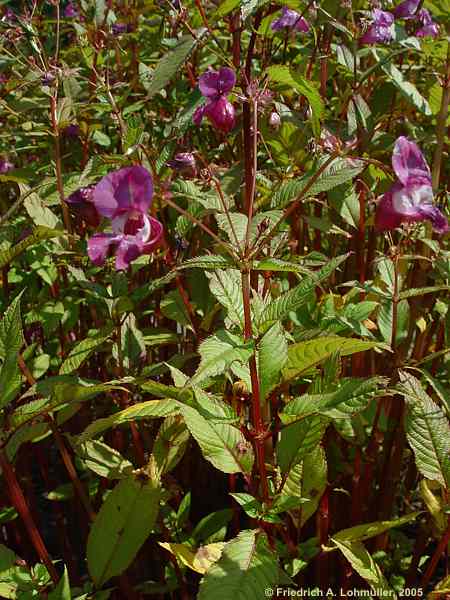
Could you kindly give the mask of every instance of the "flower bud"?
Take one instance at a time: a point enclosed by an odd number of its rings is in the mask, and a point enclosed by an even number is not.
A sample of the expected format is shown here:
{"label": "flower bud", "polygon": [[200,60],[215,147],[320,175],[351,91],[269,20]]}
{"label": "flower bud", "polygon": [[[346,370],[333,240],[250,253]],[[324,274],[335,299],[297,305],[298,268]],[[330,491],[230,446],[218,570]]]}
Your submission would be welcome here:
{"label": "flower bud", "polygon": [[278,130],[281,125],[281,119],[280,115],[276,112],[275,111],[270,114],[269,121],[269,123],[270,127],[276,130]]}
{"label": "flower bud", "polygon": [[186,152],[184,153],[177,153],[172,160],[167,161],[166,165],[176,171],[181,173],[186,172],[195,172],[196,168],[196,162],[194,157],[192,153]]}
{"label": "flower bud", "polygon": [[209,119],[212,124],[218,129],[226,133],[230,132],[233,128],[235,124],[235,110],[233,104],[224,96],[220,96],[218,99],[213,101],[206,105],[204,113]]}

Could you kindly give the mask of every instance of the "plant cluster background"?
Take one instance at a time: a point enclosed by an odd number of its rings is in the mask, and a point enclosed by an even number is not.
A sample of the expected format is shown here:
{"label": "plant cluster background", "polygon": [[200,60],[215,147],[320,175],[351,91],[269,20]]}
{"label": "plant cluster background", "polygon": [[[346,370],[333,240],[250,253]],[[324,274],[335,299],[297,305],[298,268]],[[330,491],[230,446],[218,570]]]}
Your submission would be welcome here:
{"label": "plant cluster background", "polygon": [[246,600],[332,592],[339,598],[364,593],[375,598],[450,598],[450,290],[449,205],[450,0],[290,0],[284,4],[261,0],[1,0],[0,17],[0,598],[64,600]]}

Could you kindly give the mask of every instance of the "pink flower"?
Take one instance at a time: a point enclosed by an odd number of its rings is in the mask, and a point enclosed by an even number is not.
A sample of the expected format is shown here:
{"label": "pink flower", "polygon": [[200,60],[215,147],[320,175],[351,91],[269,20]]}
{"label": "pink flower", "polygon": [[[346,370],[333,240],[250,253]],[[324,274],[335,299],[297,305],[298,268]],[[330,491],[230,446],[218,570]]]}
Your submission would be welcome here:
{"label": "pink flower", "polygon": [[373,20],[369,28],[360,40],[362,44],[388,43],[393,39],[392,26],[394,22],[394,16],[390,12],[374,9],[372,13],[372,18]]}
{"label": "pink flower", "polygon": [[153,193],[153,183],[150,173],[144,168],[140,166],[124,167],[107,175],[96,185],[93,192],[92,201],[98,213],[111,221],[112,233],[97,233],[88,240],[88,254],[93,263],[99,266],[105,262],[110,250],[114,251],[116,258],[115,267],[117,271],[127,269],[130,263],[143,254],[149,254],[157,245],[162,235],[163,229],[162,225],[159,221],[148,215]]}
{"label": "pink flower", "polygon": [[199,88],[202,94],[206,99],[206,103],[195,110],[193,117],[193,121],[195,125],[200,125],[205,115],[215,127],[223,132],[228,133],[235,126],[235,112],[233,104],[226,97],[231,91],[235,85],[236,79],[234,71],[227,67],[222,67],[217,71],[209,70],[199,78]]}
{"label": "pink flower", "polygon": [[427,9],[421,9],[417,14],[417,20],[420,22],[421,26],[416,32],[416,37],[425,37],[429,36],[433,38],[439,36],[439,28],[437,24],[433,20],[430,13]]}
{"label": "pink flower", "polygon": [[417,10],[421,0],[405,0],[399,4],[394,10],[394,14],[395,18],[400,18],[409,19],[414,18]]}
{"label": "pink flower", "polygon": [[434,230],[441,234],[446,233],[449,229],[447,218],[442,213],[433,203],[432,183],[430,170],[420,149],[416,144],[401,135],[396,142],[392,158],[392,164],[398,179],[389,191],[383,195],[378,204],[375,219],[375,226],[379,231],[395,229],[403,223],[411,223],[426,220],[431,221]]}
{"label": "pink flower", "polygon": [[281,31],[286,28],[306,33],[310,30],[310,26],[306,19],[305,19],[297,12],[283,5],[281,16],[273,21],[271,25],[271,29],[275,31]]}

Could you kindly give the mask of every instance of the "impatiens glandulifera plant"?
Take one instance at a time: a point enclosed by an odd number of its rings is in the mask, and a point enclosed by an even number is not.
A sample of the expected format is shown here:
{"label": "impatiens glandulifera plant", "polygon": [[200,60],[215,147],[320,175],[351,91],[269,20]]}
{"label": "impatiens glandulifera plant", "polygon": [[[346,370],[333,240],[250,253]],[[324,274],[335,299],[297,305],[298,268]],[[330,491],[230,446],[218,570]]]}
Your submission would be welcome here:
{"label": "impatiens glandulifera plant", "polygon": [[[450,56],[447,37],[450,19],[443,3],[344,1],[281,3],[177,1],[153,5],[143,0],[60,2],[56,0],[0,7],[2,39],[0,156],[15,166],[0,169],[0,597],[84,600],[166,598],[170,600],[257,600],[269,596],[347,594],[438,598],[448,588],[449,500],[450,267],[447,190],[450,174],[448,127]],[[367,15],[374,17],[363,35]]]}

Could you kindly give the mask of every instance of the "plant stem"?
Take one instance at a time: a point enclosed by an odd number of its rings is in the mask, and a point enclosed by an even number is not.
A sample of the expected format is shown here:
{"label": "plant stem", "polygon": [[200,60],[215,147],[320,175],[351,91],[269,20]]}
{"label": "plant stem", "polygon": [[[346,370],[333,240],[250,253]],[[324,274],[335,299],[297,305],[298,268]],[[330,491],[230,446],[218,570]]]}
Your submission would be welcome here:
{"label": "plant stem", "polygon": [[448,42],[446,64],[446,71],[445,78],[442,85],[442,98],[439,113],[437,117],[436,136],[436,145],[433,159],[432,174],[432,183],[435,190],[439,188],[440,174],[442,162],[443,150],[447,128],[446,123],[448,115],[450,100],[450,42]]}
{"label": "plant stem", "polygon": [[450,540],[450,520],[449,518],[447,529],[445,533],[441,539],[433,555],[424,575],[422,579],[421,584],[422,589],[425,589],[429,582],[435,570],[439,560],[441,556],[447,547]]}
{"label": "plant stem", "polygon": [[56,182],[62,210],[64,225],[67,232],[71,234],[71,225],[69,209],[65,201],[64,189],[62,175],[60,140],[60,135],[57,114],[57,91],[55,94],[51,96],[50,102],[51,106],[51,120],[55,144],[55,160]]}
{"label": "plant stem", "polygon": [[7,485],[7,491],[13,505],[19,514],[24,524],[33,546],[37,553],[41,562],[45,565],[53,582],[58,583],[59,577],[57,572],[38,529],[35,524],[15,473],[7,458],[5,451],[0,448],[0,465],[2,473]]}
{"label": "plant stem", "polygon": [[[267,502],[269,499],[269,493],[267,475],[265,463],[265,427],[262,415],[261,409],[260,390],[255,351],[254,351],[249,361],[250,374],[252,387],[252,416],[254,432],[254,442],[257,465],[259,472],[263,501]],[[251,287],[250,282],[250,271],[247,269],[242,272],[242,287],[244,311],[244,337],[245,341],[250,341],[253,337],[251,317],[250,300]]]}

